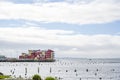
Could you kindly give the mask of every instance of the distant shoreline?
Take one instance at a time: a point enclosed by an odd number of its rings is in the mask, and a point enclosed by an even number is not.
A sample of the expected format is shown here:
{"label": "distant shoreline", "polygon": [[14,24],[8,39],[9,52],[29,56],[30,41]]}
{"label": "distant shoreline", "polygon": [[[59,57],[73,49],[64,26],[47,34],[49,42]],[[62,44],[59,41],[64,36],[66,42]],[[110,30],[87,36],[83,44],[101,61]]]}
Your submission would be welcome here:
{"label": "distant shoreline", "polygon": [[0,60],[0,62],[55,62],[55,60]]}

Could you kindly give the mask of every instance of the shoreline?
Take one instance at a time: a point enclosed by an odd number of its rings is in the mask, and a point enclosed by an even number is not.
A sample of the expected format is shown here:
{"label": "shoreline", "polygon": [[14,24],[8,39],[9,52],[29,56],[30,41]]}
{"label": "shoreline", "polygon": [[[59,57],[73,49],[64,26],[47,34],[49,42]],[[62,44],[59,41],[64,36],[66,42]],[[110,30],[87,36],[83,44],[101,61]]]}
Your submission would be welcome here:
{"label": "shoreline", "polygon": [[57,60],[0,60],[0,62],[55,62]]}

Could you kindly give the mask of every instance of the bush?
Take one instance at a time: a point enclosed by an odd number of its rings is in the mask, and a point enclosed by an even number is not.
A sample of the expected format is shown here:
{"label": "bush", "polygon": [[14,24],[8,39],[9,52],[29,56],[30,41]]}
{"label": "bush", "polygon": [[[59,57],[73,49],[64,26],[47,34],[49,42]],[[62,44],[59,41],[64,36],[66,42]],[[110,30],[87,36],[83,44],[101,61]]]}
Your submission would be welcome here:
{"label": "bush", "polygon": [[40,76],[36,74],[35,74],[32,79],[33,80],[42,80]]}
{"label": "bush", "polygon": [[57,80],[55,78],[51,77],[46,77],[45,80]]}

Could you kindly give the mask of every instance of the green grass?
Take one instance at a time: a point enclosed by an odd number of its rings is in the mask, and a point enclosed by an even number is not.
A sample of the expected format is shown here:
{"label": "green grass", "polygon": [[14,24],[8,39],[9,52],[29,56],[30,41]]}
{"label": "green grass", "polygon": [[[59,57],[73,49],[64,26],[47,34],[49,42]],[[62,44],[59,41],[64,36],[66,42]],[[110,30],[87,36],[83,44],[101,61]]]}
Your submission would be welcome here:
{"label": "green grass", "polygon": [[0,79],[10,78],[10,76],[4,75],[0,75]]}

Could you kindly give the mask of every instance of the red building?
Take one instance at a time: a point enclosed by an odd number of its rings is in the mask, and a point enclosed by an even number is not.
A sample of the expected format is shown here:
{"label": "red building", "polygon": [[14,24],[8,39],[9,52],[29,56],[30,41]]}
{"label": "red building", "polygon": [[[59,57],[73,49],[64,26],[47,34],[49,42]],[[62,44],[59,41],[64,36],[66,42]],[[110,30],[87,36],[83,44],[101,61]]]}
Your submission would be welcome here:
{"label": "red building", "polygon": [[19,59],[34,60],[53,60],[54,58],[54,51],[50,49],[46,50],[28,50],[29,53],[28,54],[24,53],[22,53],[19,57]]}

